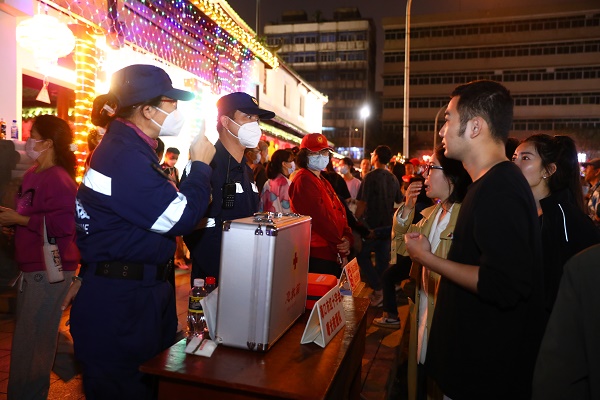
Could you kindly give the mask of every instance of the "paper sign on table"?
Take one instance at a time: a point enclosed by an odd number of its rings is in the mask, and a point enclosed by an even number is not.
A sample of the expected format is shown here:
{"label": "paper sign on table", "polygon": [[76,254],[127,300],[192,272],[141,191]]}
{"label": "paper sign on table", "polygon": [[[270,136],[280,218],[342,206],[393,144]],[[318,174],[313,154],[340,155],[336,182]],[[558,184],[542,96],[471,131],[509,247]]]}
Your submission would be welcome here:
{"label": "paper sign on table", "polygon": [[331,340],[345,325],[345,316],[343,306],[343,297],[340,292],[339,287],[336,286],[316,302],[313,308],[301,339],[301,344],[314,343],[324,348]]}
{"label": "paper sign on table", "polygon": [[340,277],[341,286],[341,290],[343,295],[348,295],[357,296],[364,286],[364,284],[361,280],[360,272],[360,268],[356,258],[354,258],[343,267],[342,273]]}

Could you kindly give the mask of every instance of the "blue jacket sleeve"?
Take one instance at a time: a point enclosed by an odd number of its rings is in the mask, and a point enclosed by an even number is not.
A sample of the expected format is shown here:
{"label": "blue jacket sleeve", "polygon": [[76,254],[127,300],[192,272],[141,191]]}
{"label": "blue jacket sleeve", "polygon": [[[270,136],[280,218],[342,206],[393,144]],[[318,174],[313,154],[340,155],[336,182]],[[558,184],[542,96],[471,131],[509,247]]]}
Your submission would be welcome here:
{"label": "blue jacket sleeve", "polygon": [[127,164],[118,168],[118,172],[112,175],[111,190],[112,209],[122,218],[137,226],[157,233],[175,236],[186,234],[192,231],[206,210],[210,200],[210,180],[211,170],[209,166],[200,162],[193,162],[190,174],[181,186],[180,192],[172,182],[164,177],[156,168],[152,166],[153,162],[141,151],[127,152],[123,150],[121,156],[116,155],[115,160],[127,160]]}

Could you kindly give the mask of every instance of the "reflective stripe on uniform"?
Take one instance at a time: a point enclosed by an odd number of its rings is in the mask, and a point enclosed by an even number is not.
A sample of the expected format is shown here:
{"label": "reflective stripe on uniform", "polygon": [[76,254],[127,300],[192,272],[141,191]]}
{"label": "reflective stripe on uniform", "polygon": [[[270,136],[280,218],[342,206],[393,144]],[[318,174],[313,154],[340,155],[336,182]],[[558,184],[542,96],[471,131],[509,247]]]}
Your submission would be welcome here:
{"label": "reflective stripe on uniform", "polygon": [[172,229],[172,228],[180,219],[186,207],[187,203],[187,199],[182,193],[178,192],[177,197],[173,200],[162,214],[158,218],[150,229],[153,232],[161,233],[165,233]]}
{"label": "reflective stripe on uniform", "polygon": [[111,196],[111,184],[112,178],[101,173],[91,168],[85,173],[82,182],[83,184],[94,191],[102,194],[107,196]]}

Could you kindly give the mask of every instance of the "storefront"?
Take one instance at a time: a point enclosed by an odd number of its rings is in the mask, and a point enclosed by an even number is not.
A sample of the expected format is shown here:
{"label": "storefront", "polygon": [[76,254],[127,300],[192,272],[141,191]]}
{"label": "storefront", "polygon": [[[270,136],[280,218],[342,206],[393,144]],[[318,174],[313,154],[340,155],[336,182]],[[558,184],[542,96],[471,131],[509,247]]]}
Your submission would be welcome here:
{"label": "storefront", "polygon": [[[255,39],[251,31],[228,5],[206,0],[189,2],[105,1],[97,0],[84,3],[70,0],[46,1],[8,1],[0,4],[0,34],[4,39],[3,61],[0,65],[1,82],[0,115],[9,125],[15,119],[19,128],[19,141],[28,138],[31,120],[38,114],[52,113],[71,122],[75,131],[81,172],[87,153],[87,136],[94,127],[89,120],[93,99],[108,90],[112,73],[125,66],[138,63],[157,65],[166,70],[172,78],[174,86],[192,91],[197,95],[194,101],[182,103],[180,107],[186,117],[186,124],[180,136],[164,139],[166,147],[178,147],[184,155],[193,137],[203,130],[212,141],[216,140],[216,100],[224,94],[236,91],[255,93],[259,84],[258,71],[267,68],[277,68],[278,60]],[[73,49],[67,54],[61,54],[58,48],[70,40],[74,42]],[[184,166],[186,157],[181,157],[180,163]]]}

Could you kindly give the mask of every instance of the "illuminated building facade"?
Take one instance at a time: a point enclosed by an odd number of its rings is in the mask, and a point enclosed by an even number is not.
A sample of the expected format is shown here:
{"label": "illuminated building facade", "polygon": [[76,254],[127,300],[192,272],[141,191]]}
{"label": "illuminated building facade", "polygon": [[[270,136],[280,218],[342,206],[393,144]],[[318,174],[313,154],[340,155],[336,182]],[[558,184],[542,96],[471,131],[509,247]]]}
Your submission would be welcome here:
{"label": "illuminated building facade", "polygon": [[[329,98],[323,110],[323,133],[335,143],[338,152],[356,159],[362,158],[363,123],[360,116],[360,109],[373,101],[375,86],[375,28],[372,20],[361,17],[357,9],[337,9],[332,20],[309,21],[305,12],[290,12],[283,15],[281,23],[274,25],[265,25],[264,30],[268,45],[278,49],[276,53],[302,77]],[[290,90],[285,85],[281,91]]]}
{"label": "illuminated building facade", "polygon": [[[597,3],[588,2],[530,8],[467,13],[411,16],[410,76],[410,152],[431,151],[434,133],[443,123],[443,109],[447,104],[449,95],[456,86],[477,79],[489,79],[501,82],[511,90],[515,100],[515,116],[511,134],[519,138],[541,132],[580,132],[578,146],[584,146],[582,137],[594,132],[600,133],[600,8]],[[403,108],[405,17],[383,19],[385,39],[384,49],[383,130],[402,138]],[[440,117],[436,129],[435,122],[436,114]]]}

